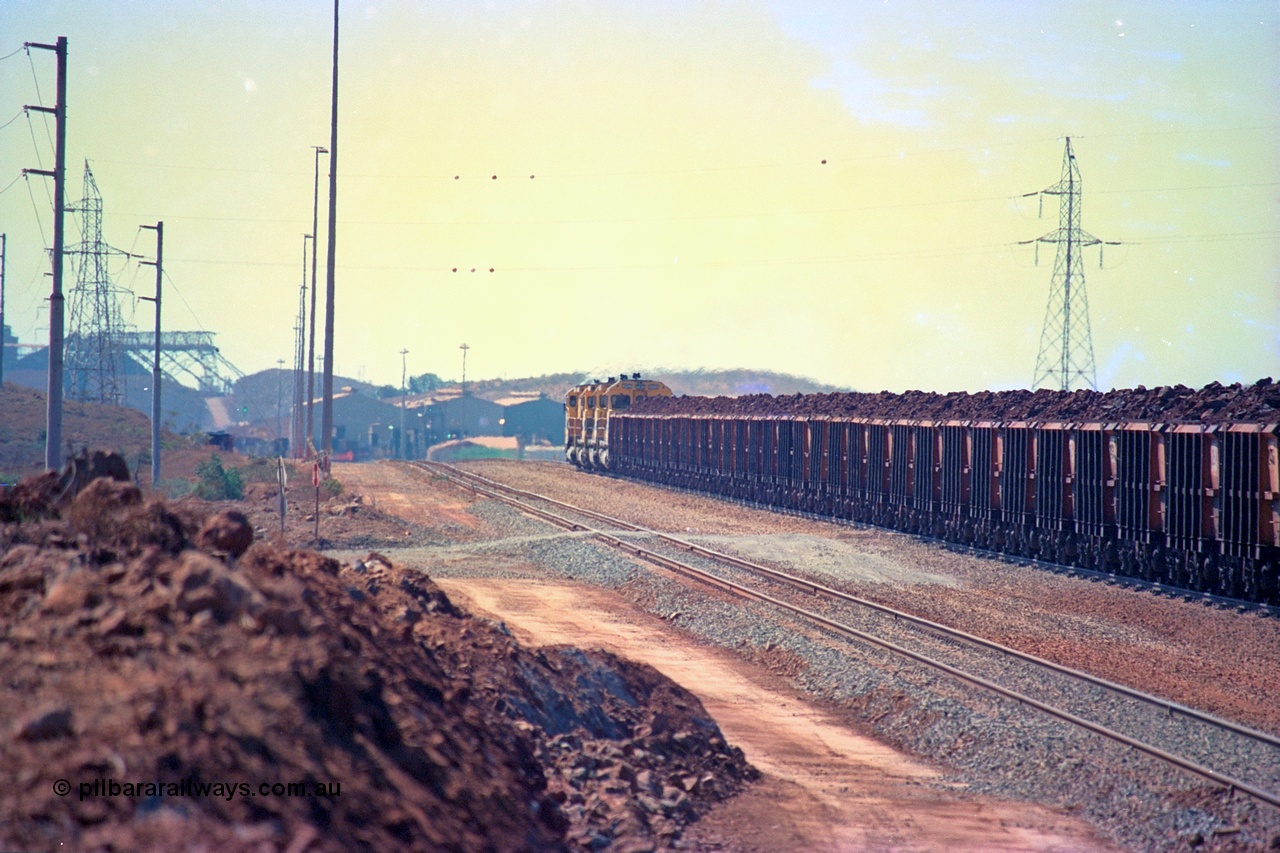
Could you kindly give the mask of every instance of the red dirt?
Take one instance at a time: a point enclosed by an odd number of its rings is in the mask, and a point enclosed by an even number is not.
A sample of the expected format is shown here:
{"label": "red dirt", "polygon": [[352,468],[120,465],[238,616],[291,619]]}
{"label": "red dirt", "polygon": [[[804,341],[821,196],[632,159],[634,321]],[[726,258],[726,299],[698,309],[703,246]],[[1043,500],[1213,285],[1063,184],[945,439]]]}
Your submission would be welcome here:
{"label": "red dirt", "polygon": [[[227,849],[530,850],[647,847],[677,838],[685,824],[755,776],[739,750],[729,747],[697,699],[647,666],[569,647],[525,649],[499,625],[461,613],[425,574],[401,570],[376,553],[348,567],[318,554],[259,541],[234,562],[225,540],[199,532],[206,523],[205,505],[147,500],[130,484],[96,481],[63,514],[0,525],[0,763],[10,781],[0,788],[0,847],[177,850],[199,837],[210,847]],[[309,795],[289,797],[258,786],[303,782]],[[209,528],[235,531],[239,520],[226,513]],[[197,795],[192,784],[237,786]]]}

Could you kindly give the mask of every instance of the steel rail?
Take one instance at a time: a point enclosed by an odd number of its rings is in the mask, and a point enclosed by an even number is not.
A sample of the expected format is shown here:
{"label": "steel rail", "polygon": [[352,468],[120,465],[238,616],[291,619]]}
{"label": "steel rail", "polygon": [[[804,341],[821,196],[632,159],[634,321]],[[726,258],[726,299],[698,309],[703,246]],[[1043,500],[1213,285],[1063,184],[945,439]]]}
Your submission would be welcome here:
{"label": "steel rail", "polygon": [[[891,642],[835,621],[822,615],[641,547],[605,531],[598,530],[533,506],[510,493],[523,494],[589,517],[596,517],[633,532],[651,533],[674,544],[681,540],[563,502],[510,487],[441,463],[414,463],[419,467],[462,482],[475,492],[513,505],[523,511],[566,529],[584,532],[614,547],[685,576],[743,597],[767,603],[802,616],[836,633],[870,643],[989,691],[1020,703],[1151,756],[1233,791],[1239,791],[1280,809],[1280,796],[1173,754],[1083,718]],[[705,556],[735,558],[685,543]],[[823,586],[795,579],[806,589],[827,589]],[[1215,719],[1202,714],[1201,719],[1212,723]],[[910,620],[935,625],[915,616]],[[938,625],[948,634],[955,630]],[[1156,700],[1156,704],[1167,706],[1164,700]],[[1062,668],[1065,673],[1072,674],[1074,670]]]}
{"label": "steel rail", "polygon": [[762,574],[806,592],[840,599],[925,628],[1085,682],[1095,686],[1162,709],[1171,716],[1175,713],[1203,724],[1230,731],[1280,749],[1280,737],[1090,674],[912,614],[806,579],[703,546],[623,520],[494,481],[474,473],[446,466],[461,477],[485,483],[490,488],[495,488],[526,498],[539,500],[606,523],[651,536],[703,557],[727,563],[743,570]]}

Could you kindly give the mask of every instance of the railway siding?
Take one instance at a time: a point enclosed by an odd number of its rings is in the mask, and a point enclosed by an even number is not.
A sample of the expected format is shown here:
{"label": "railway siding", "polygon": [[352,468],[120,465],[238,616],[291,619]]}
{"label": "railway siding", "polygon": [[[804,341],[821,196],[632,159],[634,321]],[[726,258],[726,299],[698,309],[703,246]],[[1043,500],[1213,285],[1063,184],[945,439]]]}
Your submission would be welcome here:
{"label": "railway siding", "polygon": [[[977,779],[977,788],[1076,804],[1105,823],[1127,824],[1127,819],[1151,809],[1152,831],[1165,840],[1145,835],[1138,846],[1160,848],[1172,838],[1189,839],[1240,819],[1270,821],[1264,810],[1227,798],[1124,747],[1093,743],[1090,738],[1042,719],[1016,703],[984,699],[942,677],[924,672],[909,662],[890,662],[884,654],[840,646],[814,629],[769,612],[760,604],[733,604],[716,593],[699,593],[623,565],[601,573],[600,565],[619,562],[576,537],[541,540],[544,560],[563,543],[576,553],[561,564],[566,574],[621,588],[696,635],[773,663],[816,693],[840,702],[896,744],[942,760]],[[668,494],[640,499],[649,490],[566,471],[531,471],[529,466],[486,466],[491,474],[498,469],[521,485],[564,486],[565,477],[598,509],[605,492],[614,506],[626,504],[653,524],[653,516],[667,516],[667,526],[687,534],[721,535],[697,498]],[[763,535],[770,525],[795,532],[819,530],[853,541],[885,560],[894,560],[881,532],[855,536],[827,526],[717,504],[714,512],[727,516],[724,525]],[[1212,611],[1128,592],[1140,624],[1148,606],[1181,608],[1199,617],[1267,626],[1267,620]],[[929,557],[920,564],[932,573],[951,562],[973,562],[895,536],[910,551]],[[1191,741],[1176,719],[1151,717],[1140,734]],[[1049,576],[1038,576],[1040,582],[1088,589],[1089,597],[1126,597],[1125,591]],[[1079,697],[1079,708],[1124,717],[1124,705],[1104,695],[1099,699]],[[992,595],[957,572],[963,583],[934,590],[940,598],[960,590]],[[1201,755],[1226,754],[1224,749],[1205,736]],[[968,663],[974,667],[1007,668],[979,657]],[[904,585],[903,594],[916,594],[928,585]],[[951,643],[918,638],[914,641],[946,648]],[[873,582],[864,588],[897,589],[894,585]],[[1195,808],[1170,808],[1170,802],[1198,804]],[[982,575],[999,567],[984,565]]]}
{"label": "railway siding", "polygon": [[[838,634],[875,645],[1070,722],[1209,779],[1246,792],[1261,801],[1280,809],[1280,737],[1261,732],[1113,683],[1033,657],[958,630],[903,613],[774,569],[704,549],[683,539],[641,529],[627,522],[452,469],[438,468],[484,494],[499,497],[569,529],[587,529],[606,542],[662,566],[745,597],[774,604]],[[636,534],[645,541],[639,547]]]}

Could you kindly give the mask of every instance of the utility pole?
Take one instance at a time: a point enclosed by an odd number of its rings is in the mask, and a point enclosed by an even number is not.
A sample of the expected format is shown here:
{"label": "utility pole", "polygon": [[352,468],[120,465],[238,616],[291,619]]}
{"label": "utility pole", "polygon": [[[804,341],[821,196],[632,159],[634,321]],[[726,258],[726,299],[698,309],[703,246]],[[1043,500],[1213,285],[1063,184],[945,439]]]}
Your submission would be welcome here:
{"label": "utility pole", "polygon": [[305,399],[306,358],[307,304],[308,281],[307,276],[307,245],[312,235],[303,234],[302,269],[302,281],[300,289],[300,298],[295,331],[294,376],[293,405],[291,415],[291,428],[290,439],[293,458],[303,459],[306,452],[304,407],[311,401]]}
{"label": "utility pole", "polygon": [[401,397],[400,430],[400,443],[401,445],[399,457],[403,459],[408,457],[407,437],[405,431],[406,390],[407,364],[406,358],[408,351],[407,349],[402,349],[400,354],[402,355],[402,374]]}
{"label": "utility pole", "polygon": [[55,170],[27,169],[23,173],[48,176],[54,179],[54,214],[52,259],[52,289],[50,299],[50,329],[49,333],[47,415],[45,465],[48,470],[60,470],[62,463],[63,376],[65,308],[63,292],[63,261],[64,245],[67,54],[67,38],[63,35],[52,45],[28,42],[25,47],[55,51],[57,60],[56,102],[53,108],[27,105],[27,109],[55,115]]}
{"label": "utility pole", "polygon": [[5,327],[4,320],[5,272],[7,247],[7,234],[0,233],[0,390],[3,386],[4,344]]}
{"label": "utility pole", "polygon": [[331,119],[328,225],[326,304],[324,356],[322,428],[323,433],[322,448],[326,454],[331,453],[333,437],[333,406],[334,306],[336,257],[335,248],[337,181],[338,102],[339,12],[339,1],[334,0]]}
{"label": "utility pole", "polygon": [[[312,245],[311,250],[311,292],[307,373],[306,424],[306,436],[309,441],[314,441],[313,402],[315,398],[315,353],[317,294],[316,279],[318,220],[318,168],[319,156],[323,153],[327,154],[329,150],[321,146],[312,146],[314,150],[313,218],[311,234]],[[304,261],[304,282],[305,280],[305,259]]]}
{"label": "utility pole", "polygon": [[[1105,243],[1081,228],[1082,177],[1071,146],[1071,139],[1066,137],[1061,177],[1058,183],[1038,192],[1024,195],[1056,195],[1060,197],[1060,221],[1057,229],[1034,240],[1020,241],[1023,245],[1031,243],[1038,243],[1053,243],[1058,245],[1033,379],[1032,388],[1049,387],[1067,392],[1077,380],[1096,391],[1096,376],[1082,254],[1083,248]],[[1119,245],[1118,241],[1104,245]]]}
{"label": "utility pole", "polygon": [[156,271],[155,297],[139,297],[147,301],[153,301],[155,305],[155,322],[154,353],[152,377],[152,444],[151,448],[152,466],[152,488],[155,489],[160,480],[161,470],[161,317],[163,234],[163,222],[159,221],[153,226],[142,225],[143,229],[155,230],[157,242],[155,262],[141,261],[140,263],[154,266]]}
{"label": "utility pole", "polygon": [[285,363],[285,359],[277,359],[278,370],[277,381],[277,419],[276,444],[277,456],[283,457],[283,449],[280,445],[280,439],[283,438],[283,417],[282,413],[283,387],[283,366]]}
{"label": "utility pole", "polygon": [[459,347],[462,352],[462,369],[461,392],[462,397],[466,397],[466,357],[469,347],[465,342]]}

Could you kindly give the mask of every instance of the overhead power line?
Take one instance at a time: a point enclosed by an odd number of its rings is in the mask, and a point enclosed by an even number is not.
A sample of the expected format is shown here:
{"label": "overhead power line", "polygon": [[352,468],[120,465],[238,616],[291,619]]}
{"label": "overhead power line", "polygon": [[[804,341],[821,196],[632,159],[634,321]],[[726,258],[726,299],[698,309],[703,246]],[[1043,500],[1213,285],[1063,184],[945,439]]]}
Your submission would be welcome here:
{"label": "overhead power line", "polygon": [[[809,159],[778,160],[731,164],[710,163],[666,168],[601,169],[563,172],[535,167],[481,171],[448,170],[408,173],[403,170],[388,172],[354,172],[344,175],[344,180],[387,180],[402,182],[407,180],[472,181],[508,183],[515,181],[527,185],[531,179],[632,177],[769,170],[787,168],[821,168],[825,166],[838,166],[860,161],[894,160],[954,153],[982,152],[1000,148],[1038,145],[1063,139],[1061,135],[1021,139],[853,154],[846,156],[817,152]],[[163,169],[197,172],[223,172],[241,174],[282,176],[300,176],[308,173],[297,169],[257,169],[238,166],[210,166],[187,163],[158,163],[147,161],[104,159],[98,158],[96,162],[137,166],[148,170]],[[1265,131],[1280,131],[1280,123],[1226,128],[1213,127],[1155,131],[1123,131],[1071,136],[1076,139],[1129,138]]]}
{"label": "overhead power line", "polygon": [[[723,267],[797,265],[817,263],[839,263],[896,258],[928,258],[1000,252],[1036,241],[1015,241],[977,246],[947,248],[940,250],[885,252],[770,260],[751,260],[724,262],[681,261],[676,267]],[[1280,230],[1180,236],[1140,241],[1125,241],[1125,245],[1138,246],[1185,242],[1220,242],[1224,241],[1270,239],[1280,235]],[[670,263],[630,264],[574,266],[493,266],[496,272],[532,272],[645,269],[672,268]],[[195,264],[265,268],[292,268],[295,264],[284,261],[196,258],[170,258],[168,264]],[[344,271],[386,271],[451,273],[455,265],[341,264],[338,268]],[[486,271],[491,265],[484,264]]]}
{"label": "overhead power line", "polygon": [[[735,213],[639,217],[519,220],[514,219],[474,220],[356,219],[340,220],[344,226],[391,227],[526,226],[596,225],[729,220],[783,217],[814,216],[964,204],[1010,201],[1020,196],[993,195],[961,198],[797,210],[755,211]],[[1280,182],[1254,182],[1232,184],[1136,188],[1101,190],[1096,194],[1115,195],[1166,192],[1201,191],[1220,189],[1265,188],[1280,186]],[[167,219],[187,221],[303,225],[307,224],[300,218],[175,215],[167,214]],[[152,212],[123,212],[124,216],[147,218]]]}

